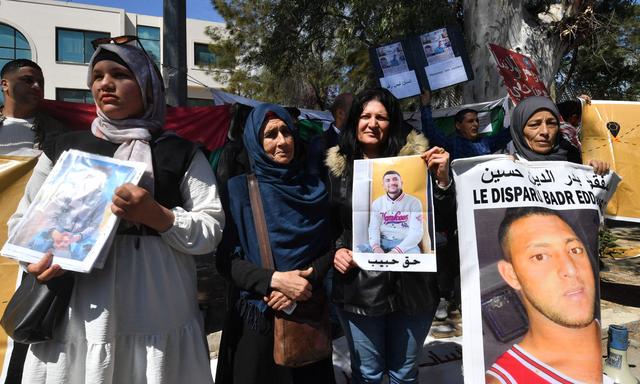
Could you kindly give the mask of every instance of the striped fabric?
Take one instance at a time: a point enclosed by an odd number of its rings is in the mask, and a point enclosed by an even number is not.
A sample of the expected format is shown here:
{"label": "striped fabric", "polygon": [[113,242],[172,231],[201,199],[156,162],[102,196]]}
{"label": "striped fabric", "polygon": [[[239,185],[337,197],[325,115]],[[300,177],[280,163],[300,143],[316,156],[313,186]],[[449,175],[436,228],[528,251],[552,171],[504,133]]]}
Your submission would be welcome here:
{"label": "striped fabric", "polygon": [[531,383],[542,384],[578,384],[581,383],[563,374],[540,361],[516,344],[510,349],[500,356],[487,372],[487,374],[492,376],[498,380],[501,384],[527,384]]}

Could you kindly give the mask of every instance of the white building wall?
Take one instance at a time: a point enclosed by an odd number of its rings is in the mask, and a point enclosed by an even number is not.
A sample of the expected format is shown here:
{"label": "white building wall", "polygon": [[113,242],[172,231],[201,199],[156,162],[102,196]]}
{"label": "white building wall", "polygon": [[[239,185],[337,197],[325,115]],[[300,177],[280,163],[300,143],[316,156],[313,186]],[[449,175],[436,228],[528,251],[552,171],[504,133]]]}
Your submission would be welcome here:
{"label": "white building wall", "polygon": [[[86,80],[88,64],[56,62],[56,27],[108,33],[112,36],[128,35],[136,35],[137,25],[157,27],[161,29],[161,51],[163,21],[161,17],[127,13],[122,9],[50,0],[0,0],[0,22],[11,26],[21,32],[27,39],[31,49],[32,59],[42,67],[45,78],[45,99],[56,99],[56,88],[87,89]],[[223,85],[216,82],[194,63],[194,42],[208,44],[210,40],[204,31],[207,26],[215,26],[223,29],[225,24],[192,19],[187,19],[187,62],[188,74],[208,87],[219,88]],[[195,98],[212,99],[209,89],[188,80],[188,97]]]}

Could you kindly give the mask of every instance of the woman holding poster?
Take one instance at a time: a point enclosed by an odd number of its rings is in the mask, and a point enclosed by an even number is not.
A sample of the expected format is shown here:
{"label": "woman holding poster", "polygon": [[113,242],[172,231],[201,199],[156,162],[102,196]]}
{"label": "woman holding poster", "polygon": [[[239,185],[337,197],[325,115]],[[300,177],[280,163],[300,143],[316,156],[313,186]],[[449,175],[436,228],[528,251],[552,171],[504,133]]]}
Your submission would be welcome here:
{"label": "woman holding poster", "polygon": [[[93,269],[91,273],[73,273],[74,284],[67,310],[50,340],[30,346],[24,366],[23,383],[213,383],[197,297],[196,267],[192,256],[213,252],[221,237],[224,218],[212,171],[205,156],[191,143],[162,129],[165,119],[165,99],[163,81],[152,59],[128,36],[94,40],[96,50],[90,61],[87,82],[96,104],[97,114],[90,131],[75,131],[59,137],[51,160],[45,153],[40,157],[17,211],[9,221],[9,231],[14,231],[62,152],[67,149],[76,149],[124,160],[145,162],[146,168],[139,186],[129,183],[118,186],[112,198],[111,211],[122,219],[111,244],[105,247],[104,265]],[[40,262],[29,264],[26,270],[42,282],[70,273],[52,262],[52,253],[47,253]]]}
{"label": "woman holding poster", "polygon": [[353,160],[413,155],[421,155],[435,178],[435,210],[441,226],[454,216],[454,193],[449,176],[449,154],[439,147],[428,149],[428,141],[419,132],[403,130],[402,114],[398,100],[387,90],[379,88],[364,91],[354,100],[344,132],[339,145],[329,150],[326,161],[329,171],[329,184],[331,203],[332,222],[339,226],[334,247],[334,266],[338,272],[333,279],[333,299],[339,310],[339,316],[349,344],[354,383],[381,383],[387,373],[391,383],[407,383],[416,381],[418,373],[417,358],[427,334],[440,297],[438,292],[435,273],[379,272],[367,271],[358,267],[352,258],[352,208]]}

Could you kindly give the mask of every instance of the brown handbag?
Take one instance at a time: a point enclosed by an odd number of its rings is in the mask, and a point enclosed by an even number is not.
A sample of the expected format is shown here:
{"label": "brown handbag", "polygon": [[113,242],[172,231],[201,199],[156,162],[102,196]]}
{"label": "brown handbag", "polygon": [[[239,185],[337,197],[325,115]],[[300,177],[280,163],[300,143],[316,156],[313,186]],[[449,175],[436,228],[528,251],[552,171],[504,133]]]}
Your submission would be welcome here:
{"label": "brown handbag", "polygon": [[[273,353],[275,364],[290,367],[299,367],[319,361],[331,356],[332,350],[330,332],[329,309],[327,299],[322,289],[316,289],[310,299],[302,302],[298,302],[294,312],[289,315],[281,311],[275,311],[274,322],[274,348]],[[271,270],[275,269],[266,224],[262,202],[257,180],[254,173],[249,173],[247,178],[252,214],[257,235],[263,267]]]}

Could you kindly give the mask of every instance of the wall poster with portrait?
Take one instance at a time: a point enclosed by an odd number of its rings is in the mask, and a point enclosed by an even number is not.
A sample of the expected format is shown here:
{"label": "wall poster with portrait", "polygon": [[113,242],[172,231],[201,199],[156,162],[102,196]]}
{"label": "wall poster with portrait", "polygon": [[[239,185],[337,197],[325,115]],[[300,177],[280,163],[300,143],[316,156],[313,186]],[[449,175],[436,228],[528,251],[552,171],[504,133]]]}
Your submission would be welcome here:
{"label": "wall poster with portrait", "polygon": [[600,177],[588,166],[559,161],[547,162],[515,161],[507,155],[492,155],[454,161],[452,165],[457,194],[461,275],[463,329],[463,362],[465,382],[479,383],[478,378],[484,377],[486,383],[523,382],[597,382],[602,380],[602,352],[600,348],[598,256],[598,231],[603,218],[603,210],[621,179],[613,172]]}
{"label": "wall poster with portrait", "polygon": [[354,178],[352,202],[353,210],[353,258],[361,269],[376,271],[399,271],[436,272],[435,234],[432,193],[430,178],[425,162],[420,156],[399,157],[364,160],[356,160],[354,164]]}
{"label": "wall poster with portrait", "polygon": [[95,266],[100,268],[104,261],[102,250],[106,249],[115,232],[119,219],[111,211],[111,201],[116,187],[126,183],[138,183],[146,167],[144,163],[120,160],[69,149],[61,155],[17,227],[10,236],[0,252],[4,256],[30,263],[39,261],[47,251],[54,255],[52,263],[59,264],[62,269],[80,272],[89,272]]}

